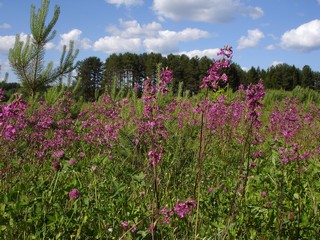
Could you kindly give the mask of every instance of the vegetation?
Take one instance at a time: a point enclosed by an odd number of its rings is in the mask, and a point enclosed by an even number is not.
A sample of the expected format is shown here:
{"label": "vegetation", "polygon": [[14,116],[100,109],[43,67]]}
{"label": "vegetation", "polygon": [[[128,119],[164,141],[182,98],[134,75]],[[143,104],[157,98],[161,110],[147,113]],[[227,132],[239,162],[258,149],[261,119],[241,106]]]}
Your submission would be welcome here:
{"label": "vegetation", "polygon": [[199,239],[207,238],[224,239],[314,239],[319,235],[320,185],[319,141],[320,131],[320,107],[312,103],[302,105],[295,97],[275,102],[263,100],[266,93],[262,82],[241,87],[235,92],[226,86],[228,79],[225,73],[230,66],[231,48],[225,48],[220,52],[226,57],[214,62],[202,82],[199,94],[189,97],[179,88],[176,95],[172,92],[173,72],[165,68],[157,74],[156,85],[150,77],[143,81],[142,97],[138,98],[138,88],[120,92],[115,89],[89,104],[75,101],[72,93],[56,86],[46,93],[44,101],[24,101],[18,96],[14,101],[0,104],[0,233],[3,239]]}
{"label": "vegetation", "polygon": [[19,84],[0,82],[0,239],[285,239],[316,239],[320,232],[320,144],[319,75],[306,66],[302,70],[283,64],[270,68],[266,71],[252,68],[246,73],[236,64],[232,62],[232,48],[227,46],[220,50],[221,58],[213,61],[207,58],[189,58],[185,55],[180,56],[170,55],[164,58],[159,54],[113,54],[104,63],[94,56],[77,63],[77,78],[72,87],[61,83],[47,88],[56,80],[75,67],[72,63],[77,53],[71,47],[67,54],[64,49],[60,67],[53,69],[52,64],[43,67],[44,45],[54,37],[54,32],[50,34],[59,14],[58,6],[47,28],[39,23],[45,23],[49,1],[43,0],[41,9],[36,15],[32,7],[34,38],[29,37],[26,43],[21,43],[18,37],[10,56],[18,76],[28,73],[28,78],[21,78],[22,88],[29,91],[30,98],[11,92],[19,88]]}
{"label": "vegetation", "polygon": [[75,69],[73,63],[78,53],[78,50],[74,51],[72,40],[69,45],[69,51],[64,45],[59,67],[53,67],[53,62],[49,62],[45,68],[44,64],[45,46],[55,37],[56,32],[53,28],[59,18],[60,10],[59,6],[55,6],[53,17],[47,26],[45,25],[49,7],[50,0],[42,0],[41,8],[36,13],[34,4],[31,8],[31,31],[32,35],[28,36],[26,42],[21,41],[20,36],[17,35],[14,47],[9,50],[9,58],[10,64],[16,74],[20,80],[23,88],[26,90],[31,97],[35,96],[37,92],[42,91],[50,84],[69,73]]}

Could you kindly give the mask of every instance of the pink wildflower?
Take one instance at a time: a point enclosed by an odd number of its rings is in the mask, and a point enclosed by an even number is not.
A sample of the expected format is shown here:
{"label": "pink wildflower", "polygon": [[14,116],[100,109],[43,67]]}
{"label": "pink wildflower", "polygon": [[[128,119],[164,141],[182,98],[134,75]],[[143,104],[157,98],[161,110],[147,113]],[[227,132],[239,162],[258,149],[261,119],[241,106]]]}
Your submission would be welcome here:
{"label": "pink wildflower", "polygon": [[184,218],[187,214],[188,213],[196,206],[196,204],[194,200],[189,200],[183,203],[180,203],[179,200],[174,208],[174,210],[180,218]]}
{"label": "pink wildflower", "polygon": [[71,165],[74,165],[78,162],[73,158],[72,158],[67,162]]}
{"label": "pink wildflower", "polygon": [[121,224],[122,228],[125,230],[128,228],[129,224],[128,222],[124,220]]}
{"label": "pink wildflower", "polygon": [[69,198],[72,199],[76,199],[80,197],[80,191],[79,193],[78,189],[74,188],[76,189],[72,189],[69,193]]}
{"label": "pink wildflower", "polygon": [[61,168],[61,166],[58,160],[54,160],[52,164],[53,167],[55,171],[59,171]]}
{"label": "pink wildflower", "polygon": [[62,150],[57,150],[59,151],[52,152],[52,156],[56,158],[63,158],[65,154],[66,153]]}

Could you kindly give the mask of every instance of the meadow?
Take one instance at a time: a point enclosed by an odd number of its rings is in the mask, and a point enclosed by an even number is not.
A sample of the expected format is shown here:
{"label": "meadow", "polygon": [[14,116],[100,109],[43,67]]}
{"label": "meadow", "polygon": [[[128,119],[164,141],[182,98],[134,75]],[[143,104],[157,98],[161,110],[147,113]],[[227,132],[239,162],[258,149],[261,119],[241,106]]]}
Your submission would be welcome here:
{"label": "meadow", "polygon": [[[201,93],[191,97],[180,91],[176,95],[169,90],[173,72],[165,68],[159,74],[156,85],[149,78],[142,85],[125,93],[114,88],[111,93],[101,96],[97,102],[88,103],[74,100],[72,92],[58,87],[51,88],[42,98],[25,100],[18,95],[12,101],[0,103],[0,239],[317,239],[320,235],[320,143],[320,107],[310,99],[302,102],[294,96],[275,98],[265,91],[263,82],[240,87],[235,93],[226,87],[219,87],[221,83],[227,83],[227,77],[222,71],[230,65],[232,50],[227,47],[221,50],[222,58],[214,62],[201,86]],[[143,91],[142,98],[138,97],[138,89]]]}

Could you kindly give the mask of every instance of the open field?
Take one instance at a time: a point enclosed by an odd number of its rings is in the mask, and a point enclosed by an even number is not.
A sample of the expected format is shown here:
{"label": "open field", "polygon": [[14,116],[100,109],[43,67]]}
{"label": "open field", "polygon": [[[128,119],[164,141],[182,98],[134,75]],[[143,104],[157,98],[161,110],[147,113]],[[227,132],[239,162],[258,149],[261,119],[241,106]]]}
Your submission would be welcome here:
{"label": "open field", "polygon": [[165,69],[159,77],[157,87],[151,84],[150,80],[145,81],[142,98],[137,98],[137,89],[132,89],[125,97],[115,90],[109,95],[104,95],[96,102],[83,104],[74,100],[71,92],[53,89],[41,99],[25,101],[18,97],[10,103],[1,103],[0,114],[0,231],[1,239],[315,239],[320,235],[320,165],[319,161],[320,147],[320,107],[311,101],[302,104],[295,97],[263,105],[265,92],[262,82],[241,89],[233,94],[229,89],[204,88],[201,93],[190,98],[180,93],[174,95],[169,91],[170,71]]}

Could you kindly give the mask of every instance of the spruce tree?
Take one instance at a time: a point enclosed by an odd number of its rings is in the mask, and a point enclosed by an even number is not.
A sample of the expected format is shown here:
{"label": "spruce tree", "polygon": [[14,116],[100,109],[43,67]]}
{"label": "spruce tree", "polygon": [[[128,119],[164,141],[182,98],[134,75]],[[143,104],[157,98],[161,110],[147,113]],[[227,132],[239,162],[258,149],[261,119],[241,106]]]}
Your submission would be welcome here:
{"label": "spruce tree", "polygon": [[52,61],[45,66],[44,58],[45,56],[45,47],[55,36],[57,32],[53,29],[60,15],[60,7],[55,5],[53,17],[46,26],[46,20],[49,8],[50,0],[43,0],[40,8],[36,13],[34,4],[31,7],[31,22],[30,20],[31,33],[25,42],[21,41],[20,36],[17,34],[14,47],[9,50],[9,62],[14,72],[20,80],[23,88],[29,93],[32,98],[35,94],[57,80],[67,75],[75,69],[74,61],[79,51],[74,49],[74,42],[70,40],[68,52],[66,46],[63,47],[62,55],[61,57],[59,66],[54,67]]}

